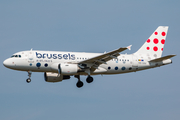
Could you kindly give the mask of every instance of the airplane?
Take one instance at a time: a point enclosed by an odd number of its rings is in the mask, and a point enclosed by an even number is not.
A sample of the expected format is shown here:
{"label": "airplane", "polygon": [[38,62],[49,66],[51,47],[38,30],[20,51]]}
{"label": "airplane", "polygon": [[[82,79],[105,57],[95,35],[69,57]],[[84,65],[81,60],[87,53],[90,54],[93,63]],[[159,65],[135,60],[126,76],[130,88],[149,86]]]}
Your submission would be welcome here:
{"label": "airplane", "polygon": [[29,78],[27,78],[26,82],[29,83],[31,82],[31,76],[32,72],[44,72],[44,78],[46,82],[60,82],[64,80],[70,79],[71,75],[78,79],[76,85],[79,89],[83,86],[83,82],[80,79],[80,75],[84,75],[87,76],[86,80],[87,84],[93,82],[93,78],[92,75],[97,75],[99,74],[104,75],[119,74],[139,71],[148,69],[158,67],[172,63],[171,58],[177,55],[169,55],[162,57],[163,50],[166,39],[168,28],[168,26],[159,26],[145,42],[140,49],[136,52],[132,54],[119,54],[127,49],[131,50],[131,45],[127,47],[122,47],[109,52],[101,53],[95,53],[73,52],[51,51],[42,51],[34,50],[17,52],[3,62],[3,65],[8,68],[15,70],[23,71],[27,71]]}

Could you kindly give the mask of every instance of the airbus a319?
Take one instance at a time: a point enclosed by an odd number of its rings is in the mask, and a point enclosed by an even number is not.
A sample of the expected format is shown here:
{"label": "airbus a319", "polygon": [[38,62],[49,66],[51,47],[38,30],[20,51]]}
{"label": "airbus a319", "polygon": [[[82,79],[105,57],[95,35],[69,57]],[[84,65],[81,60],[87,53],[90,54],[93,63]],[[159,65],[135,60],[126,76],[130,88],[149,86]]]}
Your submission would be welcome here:
{"label": "airbus a319", "polygon": [[51,51],[42,51],[34,50],[17,52],[3,62],[4,66],[11,69],[16,70],[23,71],[27,71],[29,78],[26,80],[29,84],[31,81],[31,76],[32,72],[44,72],[44,77],[46,82],[58,82],[69,79],[73,76],[78,79],[76,86],[80,89],[83,85],[83,83],[80,79],[80,75],[84,75],[88,77],[86,79],[87,83],[93,82],[93,75],[97,75],[99,74],[103,75],[118,74],[133,72],[158,67],[172,63],[171,57],[173,57],[176,55],[169,55],[162,57],[162,54],[165,42],[168,29],[168,26],[159,26],[145,42],[140,49],[136,52],[132,54],[119,54],[127,49],[131,50],[131,45],[127,47],[123,47],[106,53],[95,53],[73,52]]}

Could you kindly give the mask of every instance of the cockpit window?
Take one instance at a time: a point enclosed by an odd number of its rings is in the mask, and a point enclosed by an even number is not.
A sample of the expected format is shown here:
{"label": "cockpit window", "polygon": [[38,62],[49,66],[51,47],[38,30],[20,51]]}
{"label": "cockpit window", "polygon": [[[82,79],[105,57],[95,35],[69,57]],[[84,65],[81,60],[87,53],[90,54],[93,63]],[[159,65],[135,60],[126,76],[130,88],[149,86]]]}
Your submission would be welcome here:
{"label": "cockpit window", "polygon": [[17,58],[21,58],[21,55],[12,55],[11,58],[16,57]]}

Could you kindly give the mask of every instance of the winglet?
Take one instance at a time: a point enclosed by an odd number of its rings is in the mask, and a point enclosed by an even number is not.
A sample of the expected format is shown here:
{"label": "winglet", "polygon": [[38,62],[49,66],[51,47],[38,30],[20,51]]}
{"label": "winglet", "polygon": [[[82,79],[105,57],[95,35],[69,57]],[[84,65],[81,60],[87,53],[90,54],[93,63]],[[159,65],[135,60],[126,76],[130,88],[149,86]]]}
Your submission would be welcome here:
{"label": "winglet", "polygon": [[133,45],[131,45],[127,47],[130,51],[131,50],[131,46]]}

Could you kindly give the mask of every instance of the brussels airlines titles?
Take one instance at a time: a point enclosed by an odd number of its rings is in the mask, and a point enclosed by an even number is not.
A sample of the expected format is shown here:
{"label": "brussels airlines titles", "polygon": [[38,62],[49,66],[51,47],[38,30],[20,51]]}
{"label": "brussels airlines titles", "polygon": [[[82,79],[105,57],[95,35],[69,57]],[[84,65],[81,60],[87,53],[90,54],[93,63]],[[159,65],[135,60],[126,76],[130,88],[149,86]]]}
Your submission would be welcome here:
{"label": "brussels airlines titles", "polygon": [[41,58],[45,59],[43,58],[54,59],[62,59],[69,60],[67,59],[71,60],[75,60],[75,55],[73,54],[67,53],[69,54],[51,54],[43,53],[43,54],[36,52],[36,56],[37,58]]}

